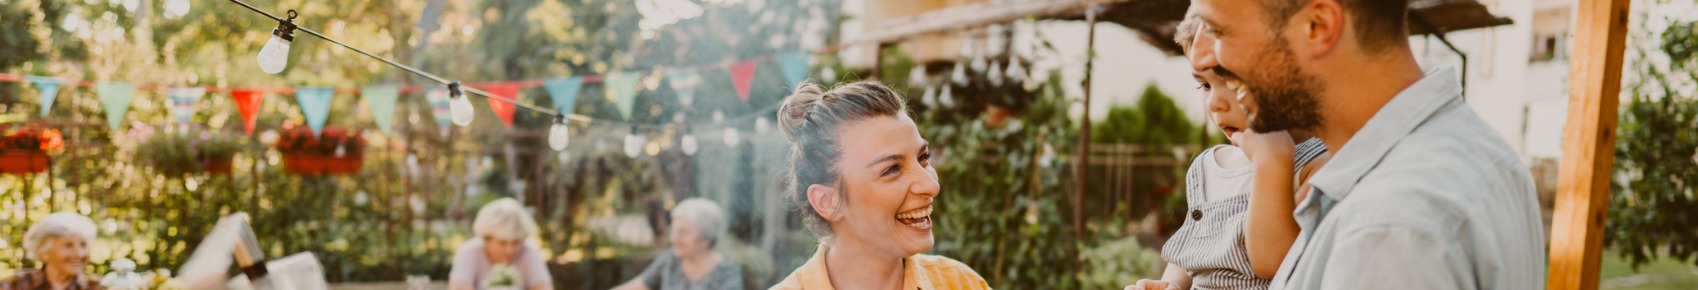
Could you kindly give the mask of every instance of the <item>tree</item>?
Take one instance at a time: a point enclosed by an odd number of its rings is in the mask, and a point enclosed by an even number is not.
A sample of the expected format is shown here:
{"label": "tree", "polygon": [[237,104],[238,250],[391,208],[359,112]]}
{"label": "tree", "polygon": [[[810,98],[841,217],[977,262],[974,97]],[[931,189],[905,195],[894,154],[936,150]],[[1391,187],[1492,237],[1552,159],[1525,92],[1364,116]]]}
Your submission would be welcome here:
{"label": "tree", "polygon": [[[1661,42],[1647,41],[1657,47],[1636,46],[1631,70],[1644,73],[1627,80],[1628,99],[1620,117],[1614,167],[1615,173],[1606,228],[1605,243],[1630,261],[1635,268],[1661,257],[1698,264],[1698,211],[1692,210],[1698,207],[1698,121],[1698,98],[1693,97],[1691,88],[1698,82],[1698,21],[1675,21],[1660,29]],[[1667,57],[1667,66],[1650,61],[1655,53]]]}

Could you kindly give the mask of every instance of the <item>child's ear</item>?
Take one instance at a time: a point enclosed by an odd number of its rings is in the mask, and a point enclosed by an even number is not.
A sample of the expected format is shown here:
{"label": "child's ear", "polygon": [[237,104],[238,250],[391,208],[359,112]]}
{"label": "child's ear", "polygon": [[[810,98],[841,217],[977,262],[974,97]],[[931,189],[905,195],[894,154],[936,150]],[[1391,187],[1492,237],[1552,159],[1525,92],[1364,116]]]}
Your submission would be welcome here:
{"label": "child's ear", "polygon": [[842,202],[839,198],[838,191],[834,188],[817,184],[809,186],[807,192],[809,203],[820,216],[825,220],[829,222],[834,222],[842,219],[839,210]]}

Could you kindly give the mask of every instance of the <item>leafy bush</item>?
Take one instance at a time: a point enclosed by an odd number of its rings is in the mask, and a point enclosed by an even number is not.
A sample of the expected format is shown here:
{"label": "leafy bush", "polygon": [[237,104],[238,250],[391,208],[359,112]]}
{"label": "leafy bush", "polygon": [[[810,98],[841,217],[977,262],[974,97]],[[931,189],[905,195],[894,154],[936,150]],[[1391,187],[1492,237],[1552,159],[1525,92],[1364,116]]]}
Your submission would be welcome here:
{"label": "leafy bush", "polygon": [[[1694,99],[1689,88],[1698,82],[1698,74],[1693,71],[1698,65],[1698,22],[1675,22],[1661,30],[1659,52],[1641,46],[1635,51],[1637,58],[1627,70],[1643,72],[1635,78],[1629,78],[1624,91],[1630,96],[1621,111],[1614,167],[1616,180],[1612,184],[1604,244],[1618,251],[1635,269],[1661,257],[1698,264],[1698,210],[1698,196],[1694,196],[1698,188],[1698,99]],[[1654,63],[1652,54],[1662,54],[1667,57],[1667,64]]]}
{"label": "leafy bush", "polygon": [[213,160],[228,160],[241,148],[243,143],[239,137],[216,133],[202,132],[191,137],[187,134],[167,133],[155,134],[143,142],[137,149],[138,156],[157,171],[168,176],[180,176],[187,173],[205,170]]}
{"label": "leafy bush", "polygon": [[1076,275],[1081,282],[1081,289],[1119,289],[1139,279],[1160,277],[1166,265],[1162,260],[1158,251],[1142,247],[1134,236],[1106,242],[1084,250],[1081,254],[1086,269]]}

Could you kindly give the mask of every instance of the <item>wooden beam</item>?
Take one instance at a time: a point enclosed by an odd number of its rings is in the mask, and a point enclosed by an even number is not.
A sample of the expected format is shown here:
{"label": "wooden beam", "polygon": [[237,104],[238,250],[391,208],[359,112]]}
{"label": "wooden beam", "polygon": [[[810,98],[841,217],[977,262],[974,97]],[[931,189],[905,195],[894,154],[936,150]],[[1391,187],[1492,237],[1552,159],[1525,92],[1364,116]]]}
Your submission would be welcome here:
{"label": "wooden beam", "polygon": [[1052,0],[1048,1],[1024,1],[1001,3],[982,3],[945,8],[913,16],[891,19],[878,24],[869,32],[852,39],[844,40],[844,44],[893,43],[910,38],[936,33],[942,33],[999,23],[1005,23],[1028,17],[1041,16],[1048,16],[1066,13],[1077,13],[1093,5],[1125,2],[1131,0]]}
{"label": "wooden beam", "polygon": [[1571,81],[1567,129],[1564,134],[1563,150],[1551,237],[1547,287],[1551,290],[1592,290],[1598,288],[1600,263],[1615,142],[1622,69],[1630,0],[1579,0],[1574,10],[1578,13],[1575,23],[1574,53],[1571,62]]}

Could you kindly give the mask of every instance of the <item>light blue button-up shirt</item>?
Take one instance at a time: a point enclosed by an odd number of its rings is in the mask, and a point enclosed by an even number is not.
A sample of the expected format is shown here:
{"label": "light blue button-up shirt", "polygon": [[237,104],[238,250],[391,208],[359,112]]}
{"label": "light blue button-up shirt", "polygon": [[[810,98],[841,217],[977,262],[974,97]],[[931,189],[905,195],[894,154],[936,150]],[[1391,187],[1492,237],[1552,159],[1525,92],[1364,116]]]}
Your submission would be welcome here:
{"label": "light blue button-up shirt", "polygon": [[1529,171],[1503,139],[1462,101],[1456,76],[1449,68],[1431,72],[1388,102],[1309,180],[1312,190],[1293,212],[1302,230],[1273,280],[1274,289],[1473,289],[1526,290],[1544,289],[1546,264],[1541,212]]}

